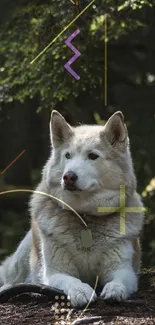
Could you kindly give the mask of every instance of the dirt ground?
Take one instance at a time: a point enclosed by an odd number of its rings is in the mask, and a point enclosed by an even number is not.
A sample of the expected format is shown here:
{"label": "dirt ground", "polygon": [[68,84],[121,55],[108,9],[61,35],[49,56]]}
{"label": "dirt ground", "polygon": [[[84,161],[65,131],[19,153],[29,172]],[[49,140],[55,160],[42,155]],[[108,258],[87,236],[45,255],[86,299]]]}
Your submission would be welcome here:
{"label": "dirt ground", "polygon": [[129,301],[119,304],[109,304],[102,301],[98,301],[90,305],[87,310],[74,310],[67,306],[67,301],[57,296],[53,301],[49,301],[45,296],[30,294],[23,294],[11,299],[9,302],[0,304],[0,325],[36,325],[34,324],[48,325],[55,324],[53,325],[86,324],[92,324],[99,325],[103,324],[110,325],[121,325],[125,324],[140,325],[150,325],[155,324],[155,271],[145,271],[141,276],[138,292],[131,297]]}

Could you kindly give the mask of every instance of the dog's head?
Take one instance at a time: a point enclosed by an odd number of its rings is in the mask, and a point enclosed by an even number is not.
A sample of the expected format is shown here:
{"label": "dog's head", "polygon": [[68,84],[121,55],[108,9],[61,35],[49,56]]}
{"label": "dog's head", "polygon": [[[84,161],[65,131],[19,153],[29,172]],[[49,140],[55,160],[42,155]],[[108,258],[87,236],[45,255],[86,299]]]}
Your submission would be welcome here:
{"label": "dog's head", "polygon": [[82,125],[75,127],[71,127],[66,121],[61,114],[54,110],[51,117],[50,128],[52,147],[52,155],[48,165],[49,167],[48,178],[52,184],[61,189],[61,193],[66,202],[74,201],[75,196],[77,203],[78,197],[83,198],[89,197],[89,200],[97,195],[100,197],[104,195],[107,199],[111,196],[119,192],[120,185],[125,185],[126,189],[133,190],[135,187],[135,178],[133,170],[129,147],[129,142],[126,125],[124,123],[124,119],[123,114],[119,111],[112,115],[104,126],[94,125]]}

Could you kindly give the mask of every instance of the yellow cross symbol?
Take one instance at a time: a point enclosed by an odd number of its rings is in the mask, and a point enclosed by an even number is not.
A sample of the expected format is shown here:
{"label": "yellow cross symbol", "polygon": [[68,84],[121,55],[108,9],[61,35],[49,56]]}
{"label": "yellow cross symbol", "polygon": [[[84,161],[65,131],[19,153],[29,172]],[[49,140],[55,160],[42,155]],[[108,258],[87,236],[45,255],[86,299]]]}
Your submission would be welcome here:
{"label": "yellow cross symbol", "polygon": [[120,185],[120,206],[118,207],[98,207],[98,212],[109,212],[113,213],[116,212],[120,212],[120,234],[124,235],[125,233],[125,213],[127,213],[136,212],[134,213],[145,212],[146,210],[146,208],[142,207],[125,207],[125,185]]}

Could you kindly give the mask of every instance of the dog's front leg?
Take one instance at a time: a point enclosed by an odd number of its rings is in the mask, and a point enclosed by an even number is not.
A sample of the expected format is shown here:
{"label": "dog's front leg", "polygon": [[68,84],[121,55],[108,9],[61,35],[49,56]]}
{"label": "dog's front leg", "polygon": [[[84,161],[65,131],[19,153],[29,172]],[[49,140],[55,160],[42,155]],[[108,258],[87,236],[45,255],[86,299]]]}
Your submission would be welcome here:
{"label": "dog's front leg", "polygon": [[80,307],[86,305],[89,301],[91,302],[95,300],[96,298],[96,294],[94,290],[87,284],[76,278],[64,273],[57,273],[50,276],[47,276],[45,281],[43,282],[46,284],[56,288],[64,291],[64,292],[69,298],[73,307]]}
{"label": "dog's front leg", "polygon": [[132,268],[128,267],[129,268],[121,268],[111,273],[111,281],[106,283],[101,293],[101,297],[108,300],[109,299],[119,301],[127,299],[131,294],[137,290],[137,277]]}
{"label": "dog's front leg", "polygon": [[[137,290],[138,277],[137,274],[137,268],[138,267],[134,268],[133,260],[135,253],[132,241],[125,240],[121,242],[115,242],[115,246],[108,251],[107,259],[105,265],[104,270],[101,271],[101,279],[100,281],[102,285],[104,285],[101,295],[104,299],[110,299],[118,301],[125,300],[133,293]],[[141,264],[140,263],[140,256],[136,255],[137,265]]]}
{"label": "dog's front leg", "polygon": [[41,282],[45,284],[56,288],[64,291],[65,294],[70,297],[71,305],[74,307],[78,307],[86,305],[90,301],[94,301],[96,298],[96,294],[92,287],[86,283],[83,283],[80,279],[79,271],[74,260],[74,255],[71,255],[70,251],[62,244],[62,245],[58,242],[50,239],[50,237],[43,237],[42,256],[43,260],[42,261],[42,278]]}

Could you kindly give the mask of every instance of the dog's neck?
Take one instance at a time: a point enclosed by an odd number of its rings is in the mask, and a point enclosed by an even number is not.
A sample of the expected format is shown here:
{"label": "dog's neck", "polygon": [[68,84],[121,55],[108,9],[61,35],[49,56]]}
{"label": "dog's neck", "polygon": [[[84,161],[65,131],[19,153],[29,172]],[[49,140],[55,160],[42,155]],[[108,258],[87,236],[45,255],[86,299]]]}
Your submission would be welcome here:
{"label": "dog's neck", "polygon": [[[60,199],[62,203],[58,203],[61,208],[65,210],[71,211],[71,209],[73,214],[78,214],[82,217],[80,218],[86,219],[89,217],[100,217],[105,216],[103,217],[109,216],[115,213],[120,212],[121,204],[121,197],[120,190],[104,190],[97,193],[85,193],[78,195],[73,194],[75,193],[70,193],[67,191],[63,191],[59,189],[58,190],[54,195]],[[133,197],[135,192],[134,191],[129,194],[127,190],[126,189],[125,206],[130,206],[130,201],[132,201],[132,197]]]}
{"label": "dog's neck", "polygon": [[[109,213],[108,209],[114,207],[115,207],[119,208],[120,204],[120,194],[119,190],[117,191],[112,191],[108,190],[106,191],[101,191],[97,193],[81,193],[78,195],[73,194],[75,193],[70,193],[63,191],[61,191],[58,195],[59,198],[78,213],[81,215],[85,214],[88,215],[100,216],[103,215],[108,215]],[[65,204],[64,205],[62,204],[63,208],[66,209]],[[69,211],[69,206],[68,209]]]}

